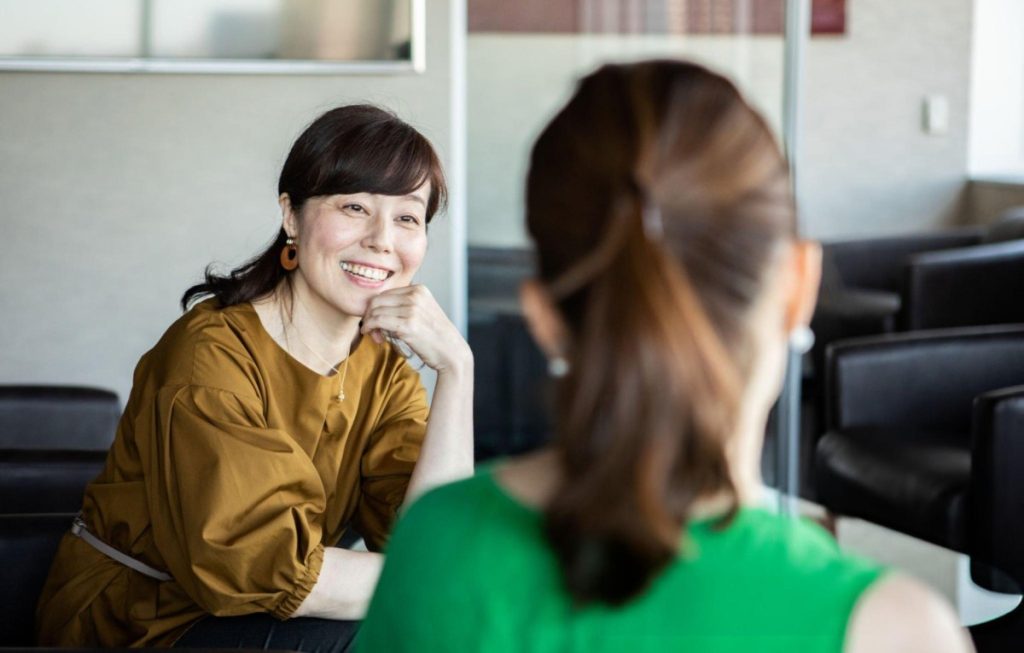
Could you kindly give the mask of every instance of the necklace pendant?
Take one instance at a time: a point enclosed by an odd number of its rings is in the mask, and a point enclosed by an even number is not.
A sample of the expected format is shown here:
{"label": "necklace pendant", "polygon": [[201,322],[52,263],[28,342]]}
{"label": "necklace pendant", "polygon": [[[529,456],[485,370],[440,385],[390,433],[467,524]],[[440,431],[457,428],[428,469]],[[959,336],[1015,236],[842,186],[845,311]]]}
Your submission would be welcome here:
{"label": "necklace pendant", "polygon": [[340,401],[344,401],[345,397],[345,395],[344,390],[340,390],[338,394],[337,395],[337,399]]}

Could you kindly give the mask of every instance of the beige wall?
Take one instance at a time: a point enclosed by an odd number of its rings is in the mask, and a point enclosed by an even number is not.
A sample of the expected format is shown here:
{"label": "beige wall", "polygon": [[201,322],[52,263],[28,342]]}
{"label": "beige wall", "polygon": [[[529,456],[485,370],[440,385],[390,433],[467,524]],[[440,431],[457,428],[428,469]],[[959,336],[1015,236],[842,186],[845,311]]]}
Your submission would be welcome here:
{"label": "beige wall", "polygon": [[[849,0],[847,34],[840,37],[814,37],[807,46],[806,61],[802,178],[804,228],[807,233],[822,238],[915,230],[951,222],[958,217],[966,167],[967,106],[970,53],[971,0]],[[529,144],[569,93],[576,78],[602,61],[669,55],[695,58],[731,76],[778,128],[782,102],[783,46],[781,37],[693,37],[685,38],[471,34],[468,41],[467,80],[468,90],[469,242],[481,245],[520,246],[526,243],[522,227],[522,186]],[[950,106],[950,132],[944,136],[928,136],[921,131],[921,103],[925,94],[945,94]]]}
{"label": "beige wall", "polygon": [[967,212],[973,222],[981,224],[990,223],[997,219],[1002,212],[1012,208],[1024,207],[1024,183],[1017,181],[972,181],[969,186],[967,194]]}
{"label": "beige wall", "polygon": [[[0,383],[87,383],[116,389],[125,401],[136,361],[180,313],[177,300],[211,260],[233,266],[254,253],[275,235],[279,220],[276,204],[276,178],[292,140],[319,113],[338,104],[367,100],[390,107],[431,137],[448,165],[452,156],[450,18],[457,0],[427,0],[427,69],[423,75],[359,76],[72,74],[0,73],[0,187],[5,255],[1,257]],[[450,313],[462,311],[460,215],[441,216],[431,228],[430,251],[420,276]]]}

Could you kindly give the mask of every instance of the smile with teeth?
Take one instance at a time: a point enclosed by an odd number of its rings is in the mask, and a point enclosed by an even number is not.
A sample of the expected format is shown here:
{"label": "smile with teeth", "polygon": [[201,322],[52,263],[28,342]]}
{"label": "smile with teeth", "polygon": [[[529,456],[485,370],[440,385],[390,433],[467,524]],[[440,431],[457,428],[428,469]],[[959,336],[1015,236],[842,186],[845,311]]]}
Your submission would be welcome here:
{"label": "smile with teeth", "polygon": [[383,269],[370,267],[346,262],[340,264],[342,270],[352,275],[374,281],[382,281],[391,276],[392,272]]}

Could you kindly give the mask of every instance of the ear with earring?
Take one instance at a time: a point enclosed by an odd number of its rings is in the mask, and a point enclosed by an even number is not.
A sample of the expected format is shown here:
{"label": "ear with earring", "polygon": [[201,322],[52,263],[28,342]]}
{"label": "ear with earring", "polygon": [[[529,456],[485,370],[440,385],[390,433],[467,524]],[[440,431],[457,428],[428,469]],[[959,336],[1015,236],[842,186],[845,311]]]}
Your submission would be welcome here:
{"label": "ear with earring", "polygon": [[284,243],[286,243],[281,252],[280,261],[282,268],[288,271],[292,271],[298,267],[297,250],[297,240],[289,236]]}
{"label": "ear with earring", "polygon": [[789,349],[795,353],[805,354],[811,350],[815,342],[815,336],[812,330],[806,324],[793,329],[789,335]]}

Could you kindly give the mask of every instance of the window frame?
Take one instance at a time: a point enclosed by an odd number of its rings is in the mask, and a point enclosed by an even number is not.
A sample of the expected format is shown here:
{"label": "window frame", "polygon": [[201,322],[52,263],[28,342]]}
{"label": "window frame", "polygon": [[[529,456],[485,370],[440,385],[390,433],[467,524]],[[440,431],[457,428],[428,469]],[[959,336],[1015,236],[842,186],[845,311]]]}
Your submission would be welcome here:
{"label": "window frame", "polygon": [[411,9],[411,57],[406,60],[362,60],[340,61],[297,59],[179,59],[155,57],[54,57],[8,56],[0,57],[0,72],[60,72],[83,73],[229,74],[381,75],[423,74],[426,69],[426,16],[424,0],[409,0]]}

